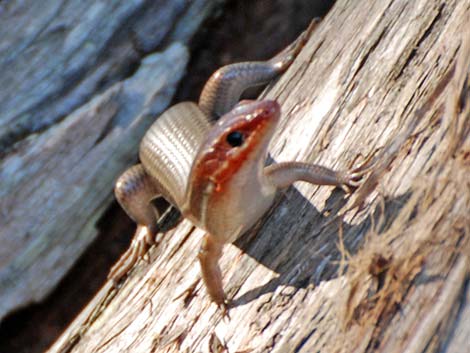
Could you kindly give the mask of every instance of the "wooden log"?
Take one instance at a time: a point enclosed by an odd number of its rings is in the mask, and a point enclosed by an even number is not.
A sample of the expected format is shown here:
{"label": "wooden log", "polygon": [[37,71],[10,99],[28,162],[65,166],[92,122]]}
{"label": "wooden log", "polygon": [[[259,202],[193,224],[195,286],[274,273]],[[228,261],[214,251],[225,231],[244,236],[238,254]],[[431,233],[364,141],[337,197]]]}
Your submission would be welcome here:
{"label": "wooden log", "polygon": [[[1,4],[0,69],[0,208],[0,320],[12,310],[43,299],[57,284],[96,236],[95,224],[112,200],[112,186],[118,175],[135,161],[138,144],[149,125],[168,105],[188,63],[188,53],[185,45],[216,4],[208,0],[184,1],[119,1],[112,4],[98,3],[94,1],[71,1],[50,0],[45,2],[27,1],[12,1]],[[160,52],[149,54],[159,48]]]}
{"label": "wooden log", "polygon": [[186,221],[165,234],[160,244],[150,250],[150,263],[141,262],[117,290],[108,283],[48,352],[261,352],[466,352],[469,332],[469,299],[470,207],[470,138],[469,72],[470,56],[469,26],[470,10],[467,2],[434,0],[409,2],[404,0],[362,1],[338,0],[316,31],[292,67],[266,94],[282,103],[284,117],[269,151],[276,161],[293,160],[309,161],[337,168],[349,168],[372,156],[373,167],[363,186],[347,201],[342,191],[300,183],[279,197],[277,204],[255,229],[232,245],[227,245],[221,262],[226,292],[233,301],[228,320],[209,301],[201,281],[196,255],[203,233]]}

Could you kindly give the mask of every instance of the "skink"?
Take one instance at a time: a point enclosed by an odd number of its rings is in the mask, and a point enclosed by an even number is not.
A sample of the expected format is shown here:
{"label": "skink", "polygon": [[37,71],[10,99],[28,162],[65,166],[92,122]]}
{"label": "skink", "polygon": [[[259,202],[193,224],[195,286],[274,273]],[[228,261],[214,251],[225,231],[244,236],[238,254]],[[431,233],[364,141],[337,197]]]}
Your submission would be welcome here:
{"label": "skink", "polygon": [[[128,169],[118,180],[115,187],[116,198],[127,213],[137,224],[136,235],[129,251],[112,269],[109,277],[115,281],[119,280],[145,252],[146,247],[153,242],[157,231],[156,210],[150,201],[162,196],[197,226],[206,231],[198,256],[205,285],[212,301],[224,308],[226,303],[218,261],[221,256],[223,245],[233,241],[254,225],[271,206],[277,189],[286,187],[299,180],[321,185],[354,186],[361,175],[357,171],[339,172],[321,166],[298,162],[277,163],[265,167],[268,146],[280,117],[280,107],[277,102],[270,100],[237,102],[241,94],[247,87],[268,82],[286,70],[303,47],[315,25],[316,21],[290,46],[269,61],[240,63],[226,66],[215,72],[204,87],[198,105],[186,102],[175,105],[159,117],[146,134],[141,142],[139,156],[142,163]],[[216,123],[212,122],[222,116]]]}

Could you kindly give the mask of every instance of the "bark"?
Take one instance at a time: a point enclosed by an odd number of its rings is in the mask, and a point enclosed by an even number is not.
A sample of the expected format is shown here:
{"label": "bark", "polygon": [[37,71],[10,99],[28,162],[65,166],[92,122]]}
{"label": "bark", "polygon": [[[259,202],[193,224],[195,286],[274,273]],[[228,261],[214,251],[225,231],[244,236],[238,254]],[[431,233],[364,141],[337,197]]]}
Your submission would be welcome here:
{"label": "bark", "polygon": [[470,53],[469,5],[464,1],[407,1],[403,0],[357,1],[338,0],[293,65],[266,94],[282,103],[284,117],[270,147],[271,156],[277,161],[296,160],[313,162],[341,169],[350,168],[370,159],[371,170],[363,184],[349,200],[341,190],[299,183],[281,195],[270,213],[255,228],[232,245],[227,245],[221,262],[226,293],[233,301],[229,318],[222,318],[215,305],[210,303],[201,281],[196,255],[203,233],[186,221],[163,235],[161,242],[149,251],[149,262],[141,261],[117,289],[107,284],[48,352],[335,352],[465,352],[468,348],[469,323],[470,185],[470,137],[469,73]]}
{"label": "bark", "polygon": [[120,173],[135,160],[139,141],[150,124],[168,105],[188,63],[188,53],[185,45],[216,4],[208,0],[185,1],[116,1],[112,5],[93,1],[49,1],[10,1],[1,3],[0,78],[0,231],[0,320],[9,312],[19,307],[42,300],[57,284],[96,236],[95,224],[112,200],[112,185]]}

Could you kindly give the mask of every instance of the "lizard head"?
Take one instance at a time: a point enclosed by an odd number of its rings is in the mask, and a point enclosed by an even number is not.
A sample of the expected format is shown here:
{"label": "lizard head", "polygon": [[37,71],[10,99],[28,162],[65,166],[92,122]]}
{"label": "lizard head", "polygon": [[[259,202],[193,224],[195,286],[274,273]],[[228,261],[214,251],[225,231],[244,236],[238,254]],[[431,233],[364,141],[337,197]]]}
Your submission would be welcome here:
{"label": "lizard head", "polygon": [[184,215],[203,228],[209,228],[207,219],[208,213],[215,210],[213,206],[217,205],[219,212],[221,207],[230,208],[233,202],[244,193],[250,193],[248,185],[255,185],[263,171],[268,145],[273,135],[280,116],[280,108],[277,102],[269,100],[262,101],[241,102],[225,115],[210,129],[193,162],[186,191],[187,203],[183,210]]}
{"label": "lizard head", "polygon": [[251,161],[264,166],[266,151],[280,117],[280,105],[275,101],[269,100],[241,102],[219,120],[208,133],[204,142],[201,147],[193,164],[191,173],[192,180],[203,179],[214,184],[215,191],[220,191],[228,180],[246,165],[251,165]]}

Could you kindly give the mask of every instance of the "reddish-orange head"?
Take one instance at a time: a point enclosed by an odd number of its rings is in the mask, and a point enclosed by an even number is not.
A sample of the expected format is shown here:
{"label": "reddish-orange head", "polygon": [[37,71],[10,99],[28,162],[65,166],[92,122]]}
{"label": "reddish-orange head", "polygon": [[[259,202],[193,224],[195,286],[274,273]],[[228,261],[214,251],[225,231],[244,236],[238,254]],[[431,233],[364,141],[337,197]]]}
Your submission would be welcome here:
{"label": "reddish-orange head", "polygon": [[206,197],[223,195],[225,191],[231,187],[231,181],[235,175],[242,173],[259,173],[258,169],[264,167],[267,148],[280,117],[280,106],[276,101],[268,100],[258,101],[242,102],[224,116],[212,127],[200,149],[192,166],[188,188],[190,202],[193,210],[197,209]]}

